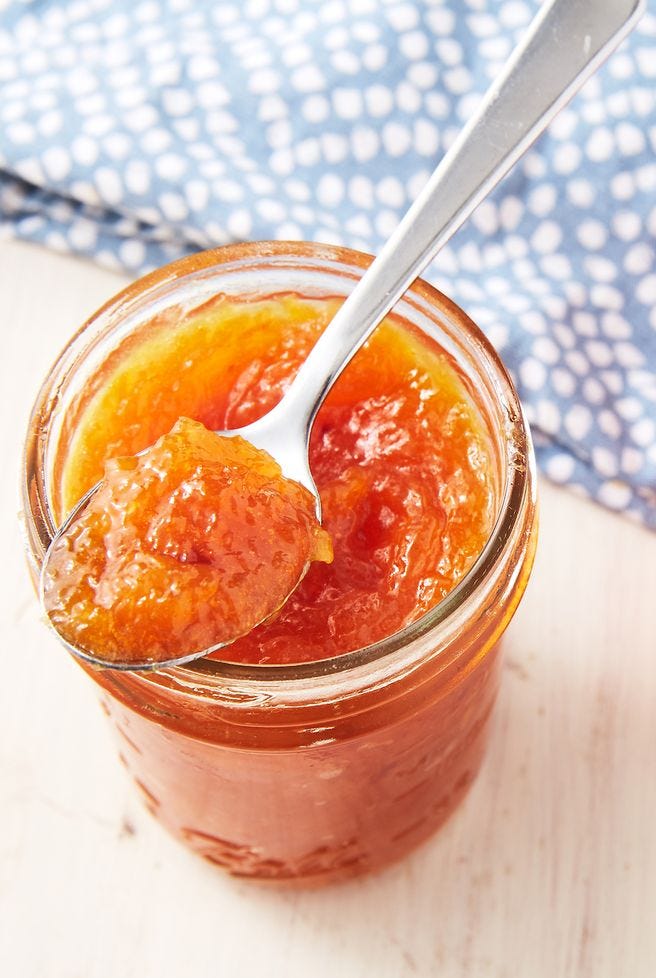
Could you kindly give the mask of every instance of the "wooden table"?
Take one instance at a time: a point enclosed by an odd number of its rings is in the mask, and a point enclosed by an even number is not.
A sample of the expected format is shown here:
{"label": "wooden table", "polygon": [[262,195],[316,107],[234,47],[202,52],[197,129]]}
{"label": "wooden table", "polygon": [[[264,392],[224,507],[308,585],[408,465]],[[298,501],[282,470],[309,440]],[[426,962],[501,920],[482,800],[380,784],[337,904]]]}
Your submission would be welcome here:
{"label": "wooden table", "polygon": [[403,862],[376,876],[311,892],[284,892],[232,880],[174,843],[143,809],[119,765],[90,683],[44,629],[23,562],[16,490],[18,459],[28,411],[41,378],[72,330],[125,281],[119,275],[29,245],[0,242],[0,290],[2,314],[2,537],[6,548],[1,569],[2,683],[0,689],[0,967],[4,975],[27,978],[147,978],[225,976],[229,978],[404,978],[410,976],[521,978],[653,978],[656,967],[656,535],[571,494],[542,483],[542,540],[531,585],[507,636],[504,678],[490,748],[482,773],[465,802],[440,834]]}

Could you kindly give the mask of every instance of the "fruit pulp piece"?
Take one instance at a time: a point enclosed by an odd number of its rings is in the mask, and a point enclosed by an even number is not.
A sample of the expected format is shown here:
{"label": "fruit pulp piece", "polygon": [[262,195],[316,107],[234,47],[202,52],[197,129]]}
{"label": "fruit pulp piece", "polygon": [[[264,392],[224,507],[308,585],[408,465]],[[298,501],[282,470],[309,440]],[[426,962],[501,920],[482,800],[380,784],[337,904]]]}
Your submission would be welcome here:
{"label": "fruit pulp piece", "polygon": [[331,538],[317,521],[314,497],[304,486],[285,478],[275,460],[240,437],[218,436],[199,423],[182,417],[172,430],[139,456],[120,457],[107,462],[104,481],[87,508],[55,545],[44,581],[44,604],[59,633],[99,660],[156,663],[229,643],[278,611],[313,560],[332,560]]}

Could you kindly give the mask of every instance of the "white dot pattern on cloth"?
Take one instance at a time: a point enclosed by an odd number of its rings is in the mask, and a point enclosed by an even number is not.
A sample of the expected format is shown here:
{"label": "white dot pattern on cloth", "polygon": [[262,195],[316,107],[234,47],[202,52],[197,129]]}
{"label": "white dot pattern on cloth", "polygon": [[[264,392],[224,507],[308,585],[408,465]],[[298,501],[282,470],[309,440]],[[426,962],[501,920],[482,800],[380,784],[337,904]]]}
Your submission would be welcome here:
{"label": "white dot pattern on cloth", "polygon": [[[309,238],[376,252],[421,187],[539,5],[537,0],[455,0],[447,6],[423,0],[247,0],[217,3],[183,0],[13,0],[0,18],[0,229],[137,274],[197,249],[246,238]],[[500,349],[515,378],[532,424],[540,463],[550,479],[580,488],[611,508],[623,510],[656,528],[656,109],[656,16],[648,11],[633,33],[432,265],[426,277],[462,305]]]}

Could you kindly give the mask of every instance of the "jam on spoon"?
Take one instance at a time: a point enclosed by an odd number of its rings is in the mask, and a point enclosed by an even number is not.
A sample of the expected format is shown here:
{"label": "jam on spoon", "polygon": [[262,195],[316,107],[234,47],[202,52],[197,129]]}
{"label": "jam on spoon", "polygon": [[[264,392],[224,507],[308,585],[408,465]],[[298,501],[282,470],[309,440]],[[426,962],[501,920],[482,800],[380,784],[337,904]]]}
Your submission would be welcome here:
{"label": "jam on spoon", "polygon": [[42,598],[48,616],[62,638],[91,660],[112,665],[116,661],[143,668],[180,660],[180,649],[192,655],[230,643],[276,612],[299,583],[311,561],[332,561],[332,544],[318,520],[314,497],[303,485],[283,477],[279,466],[271,457],[239,437],[218,436],[199,423],[182,417],[171,431],[140,455],[112,459],[106,464],[105,477],[84,508],[56,540],[42,578]]}

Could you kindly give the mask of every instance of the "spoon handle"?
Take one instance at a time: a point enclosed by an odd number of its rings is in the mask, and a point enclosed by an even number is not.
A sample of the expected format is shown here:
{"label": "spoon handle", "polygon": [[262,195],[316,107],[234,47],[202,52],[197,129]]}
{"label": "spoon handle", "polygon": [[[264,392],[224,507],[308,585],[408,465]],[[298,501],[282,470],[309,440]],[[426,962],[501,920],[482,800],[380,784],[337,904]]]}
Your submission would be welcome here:
{"label": "spoon handle", "polygon": [[481,104],[439,164],[421,193],[313,348],[284,398],[284,414],[309,435],[310,427],[328,389],[362,343],[441,248],[578,89],[633,26],[645,7],[645,0],[545,0],[525,36],[483,98]]}

